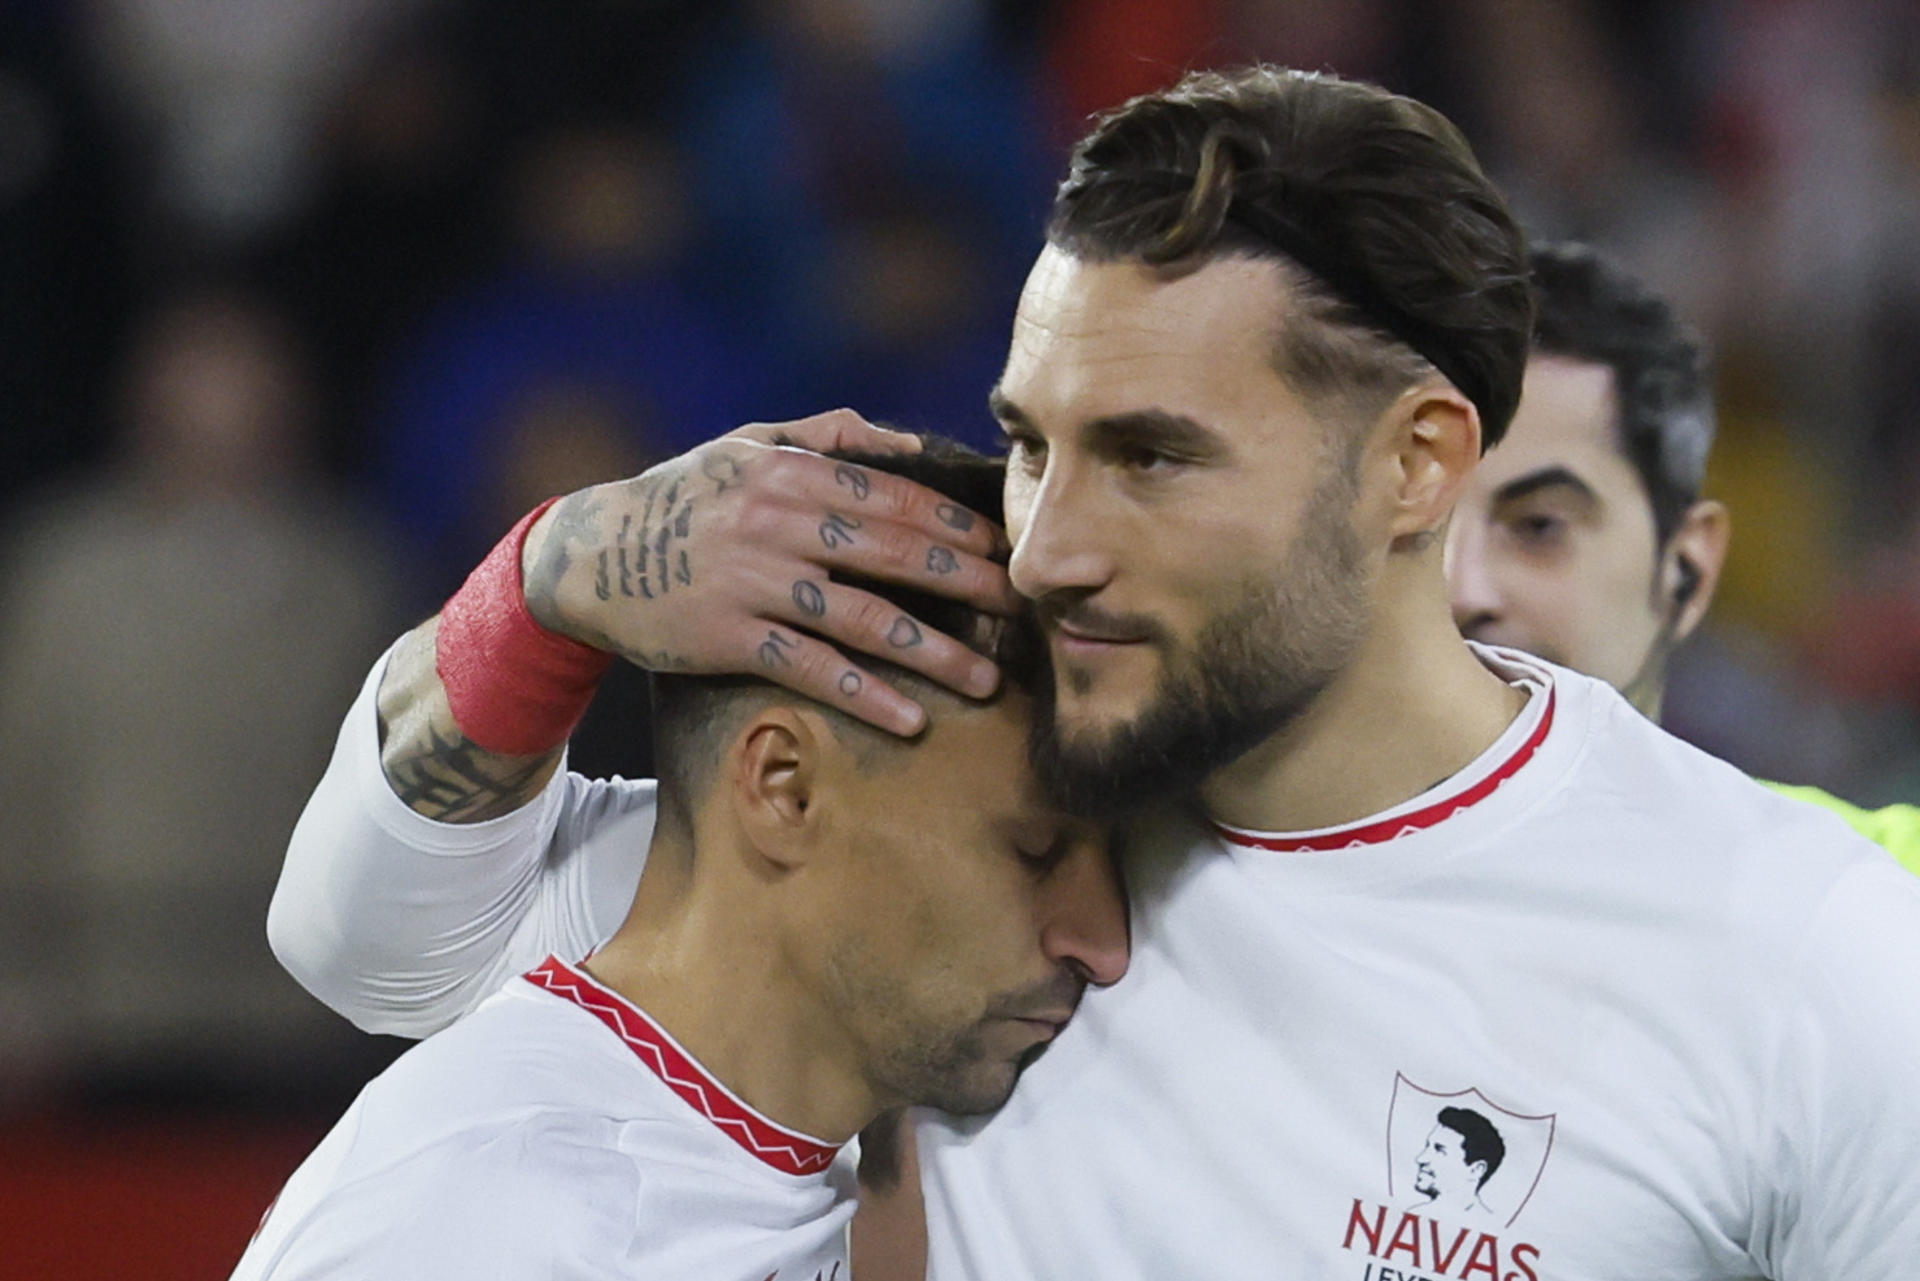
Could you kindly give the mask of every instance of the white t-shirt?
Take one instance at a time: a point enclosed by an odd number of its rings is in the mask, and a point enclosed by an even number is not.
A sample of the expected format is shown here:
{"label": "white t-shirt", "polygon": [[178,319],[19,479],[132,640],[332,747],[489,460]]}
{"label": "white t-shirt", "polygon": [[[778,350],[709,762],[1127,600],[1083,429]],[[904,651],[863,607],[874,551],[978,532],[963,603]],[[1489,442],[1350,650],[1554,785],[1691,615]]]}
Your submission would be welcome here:
{"label": "white t-shirt", "polygon": [[284,1187],[239,1264],[234,1281],[428,1277],[610,1281],[614,1278],[844,1281],[845,1227],[853,1209],[851,1160],[831,1145],[788,1131],[753,1111],[712,1078],[643,1012],[578,969],[550,958],[450,1027],[409,1051],[365,1090]]}
{"label": "white t-shirt", "polygon": [[[1781,798],[1657,729],[1602,683],[1507,651],[1479,650],[1484,662],[1533,692],[1524,713],[1478,762],[1428,794],[1366,822],[1319,834],[1229,833],[1188,814],[1166,813],[1128,835],[1134,961],[1121,984],[1092,994],[996,1117],[962,1123],[926,1116],[918,1128],[933,1278],[1349,1278],[1353,1281],[1893,1277],[1920,1256],[1920,884],[1830,814]],[[339,936],[281,949],[325,962],[295,971],[336,1008],[395,1028],[393,992],[407,992],[405,1024],[423,1028],[449,1017],[473,991],[454,972],[525,963],[525,933],[612,930],[626,901],[581,910],[580,886],[633,886],[639,857],[601,832],[639,814],[570,779],[519,814],[517,844],[489,845],[474,869],[406,862],[398,849],[293,848],[276,913],[285,921],[319,910]],[[436,938],[479,926],[491,941],[444,967],[417,933],[384,938],[384,960],[354,967],[350,950],[387,921],[361,922],[354,909],[393,885],[430,906]],[[368,725],[346,765],[375,796],[349,802],[330,775],[307,818],[331,836],[368,821],[336,807],[398,805],[380,777]],[[589,807],[621,818],[583,823]]]}

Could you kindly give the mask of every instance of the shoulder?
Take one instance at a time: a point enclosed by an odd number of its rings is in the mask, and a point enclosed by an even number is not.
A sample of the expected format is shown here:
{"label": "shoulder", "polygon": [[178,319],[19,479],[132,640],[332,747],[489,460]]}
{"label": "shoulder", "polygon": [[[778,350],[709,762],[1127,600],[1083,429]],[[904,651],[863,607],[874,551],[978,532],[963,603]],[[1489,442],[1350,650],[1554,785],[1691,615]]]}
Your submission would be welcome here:
{"label": "shoulder", "polygon": [[569,771],[565,776],[563,824],[572,825],[580,835],[616,824],[650,831],[657,807],[658,792],[656,780],[632,780],[619,777],[600,779]]}
{"label": "shoulder", "polygon": [[1556,670],[1556,685],[1584,721],[1587,749],[1544,819],[1575,833],[1586,852],[1626,867],[1638,866],[1677,896],[1694,891],[1723,906],[1732,919],[1752,925],[1805,926],[1836,884],[1858,875],[1872,878],[1893,867],[1889,858],[1833,811],[1782,794],[1650,722],[1609,687],[1577,674]]}
{"label": "shoulder", "polygon": [[620,1110],[613,1104],[627,1092],[633,1067],[630,1054],[593,1017],[515,977],[464,1017],[410,1050],[367,1088],[362,1103],[393,1133],[425,1138],[430,1130],[450,1132],[503,1118],[580,1113],[613,1117]]}
{"label": "shoulder", "polygon": [[1860,835],[1885,849],[1910,872],[1920,873],[1920,806],[1909,804],[1892,804],[1876,809],[1862,808],[1816,787],[1768,782],[1764,785],[1780,795],[1830,811],[1838,816]]}
{"label": "shoulder", "polygon": [[542,1111],[526,1116],[493,1118],[440,1136],[436,1140],[376,1164],[358,1160],[337,1172],[331,1186],[311,1206],[279,1205],[273,1213],[298,1216],[273,1236],[275,1277],[500,1276],[596,1276],[629,1251],[642,1187],[639,1165],[606,1142],[589,1117]]}

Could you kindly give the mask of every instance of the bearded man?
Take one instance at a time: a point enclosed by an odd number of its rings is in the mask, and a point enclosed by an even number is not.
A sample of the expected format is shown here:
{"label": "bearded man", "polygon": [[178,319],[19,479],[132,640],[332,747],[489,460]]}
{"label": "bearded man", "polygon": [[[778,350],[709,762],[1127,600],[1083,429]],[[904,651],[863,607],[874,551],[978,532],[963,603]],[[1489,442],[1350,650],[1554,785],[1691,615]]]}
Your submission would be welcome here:
{"label": "bearded man", "polygon": [[[1038,611],[1055,673],[1034,756],[1058,793],[1088,812],[1138,811],[1124,840],[1133,951],[1128,981],[1091,997],[994,1116],[915,1118],[927,1267],[933,1277],[1457,1277],[1894,1277],[1920,1247],[1920,1172],[1893,1136],[1919,1133],[1920,886],[1833,816],[1781,798],[1662,732],[1600,680],[1461,638],[1450,613],[1441,539],[1453,504],[1518,403],[1533,318],[1523,237],[1456,129],[1423,104],[1330,76],[1259,68],[1195,76],[1107,115],[1078,147],[1022,298],[993,409],[1011,441],[1006,487],[1011,583]],[[622,504],[562,504],[528,542],[528,604],[551,630],[642,663],[771,672],[847,709],[911,730],[918,719],[829,640],[961,684],[985,675],[911,618],[828,577],[839,568],[987,597],[995,547],[977,519],[905,486],[860,485],[774,440],[838,436],[860,425],[830,416],[715,442],[665,466]],[[521,959],[524,922],[551,913],[608,927],[619,893],[544,898],[546,830],[529,825],[482,860],[434,861],[386,842],[293,848],[275,911],[282,959],[326,1000],[372,1027],[419,1031],[446,1021]],[[1438,1106],[1487,1116],[1506,1146],[1491,1221],[1398,1207]],[[621,586],[623,533],[692,494],[661,548],[690,581],[609,612],[589,603]],[[911,1178],[874,1202],[891,1251],[862,1253],[863,1277],[918,1274]],[[555,802],[509,758],[468,759],[509,813]],[[431,930],[388,904],[435,903]]]}

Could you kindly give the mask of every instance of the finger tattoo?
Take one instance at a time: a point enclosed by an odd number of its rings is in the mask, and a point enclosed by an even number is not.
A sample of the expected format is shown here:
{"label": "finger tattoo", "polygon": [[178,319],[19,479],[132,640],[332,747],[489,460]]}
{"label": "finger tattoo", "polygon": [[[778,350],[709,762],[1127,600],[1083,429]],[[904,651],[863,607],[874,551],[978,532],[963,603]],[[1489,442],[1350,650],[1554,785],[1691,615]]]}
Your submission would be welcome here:
{"label": "finger tattoo", "polygon": [[861,675],[856,671],[850,669],[841,675],[838,682],[838,688],[843,695],[849,697],[857,695],[863,687],[863,681]]}
{"label": "finger tattoo", "polygon": [[767,638],[758,648],[758,657],[762,666],[771,669],[791,666],[790,650],[797,648],[798,642],[794,639],[783,635],[777,631],[769,631]]}
{"label": "finger tattoo", "polygon": [[835,483],[851,489],[857,500],[866,500],[870,491],[870,479],[864,471],[849,464],[837,464],[835,471]]}
{"label": "finger tattoo", "polygon": [[903,615],[896,619],[887,636],[888,644],[897,649],[905,649],[919,646],[923,640],[921,629],[914,620]]}
{"label": "finger tattoo", "polygon": [[963,532],[971,530],[975,520],[974,512],[952,503],[941,503],[936,508],[936,516],[945,524],[951,528]]}
{"label": "finger tattoo", "polygon": [[825,615],[826,603],[823,591],[819,585],[809,580],[799,580],[794,583],[792,589],[792,598],[797,608],[808,617],[817,619]]}
{"label": "finger tattoo", "polygon": [[830,512],[827,519],[819,526],[819,535],[824,544],[830,551],[857,541],[853,532],[861,528],[861,522],[836,512]]}
{"label": "finger tattoo", "polygon": [[944,575],[954,573],[958,567],[957,559],[953,551],[943,546],[936,545],[929,549],[927,557],[927,568],[932,572]]}

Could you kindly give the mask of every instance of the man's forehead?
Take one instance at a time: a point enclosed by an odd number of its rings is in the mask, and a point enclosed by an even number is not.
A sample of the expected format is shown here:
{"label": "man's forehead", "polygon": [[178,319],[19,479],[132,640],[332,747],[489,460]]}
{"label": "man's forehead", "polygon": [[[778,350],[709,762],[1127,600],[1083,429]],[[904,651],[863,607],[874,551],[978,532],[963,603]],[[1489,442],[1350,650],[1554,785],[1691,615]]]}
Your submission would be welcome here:
{"label": "man's forehead", "polygon": [[1543,354],[1531,357],[1526,368],[1522,401],[1504,445],[1517,439],[1565,448],[1595,448],[1623,454],[1619,430],[1619,403],[1614,371],[1608,365],[1566,356]]}
{"label": "man's forehead", "polygon": [[1613,369],[1605,365],[1567,357],[1538,355],[1529,360],[1521,403],[1505,438],[1483,458],[1475,483],[1482,491],[1497,492],[1513,480],[1549,468],[1565,469],[1596,490],[1611,480],[1630,479],[1631,463],[1625,453],[1618,424],[1618,406]]}
{"label": "man's forehead", "polygon": [[1283,279],[1275,262],[1240,256],[1221,257],[1187,269],[1155,268],[1138,259],[1086,261],[1049,245],[1039,257],[1023,291],[1015,319],[1014,350],[1097,345],[1147,354],[1171,348],[1235,349],[1262,356],[1269,351],[1285,298]]}
{"label": "man's forehead", "polygon": [[1283,280],[1274,262],[1229,256],[1180,273],[1156,268],[1134,259],[1099,262],[1081,260],[1050,246],[1037,262],[1016,315],[1008,363],[999,387],[1005,401],[1048,428],[1148,410],[1209,421],[1237,407],[1226,403],[1234,397],[1255,397],[1264,403],[1291,394],[1272,359],[1286,308]]}

